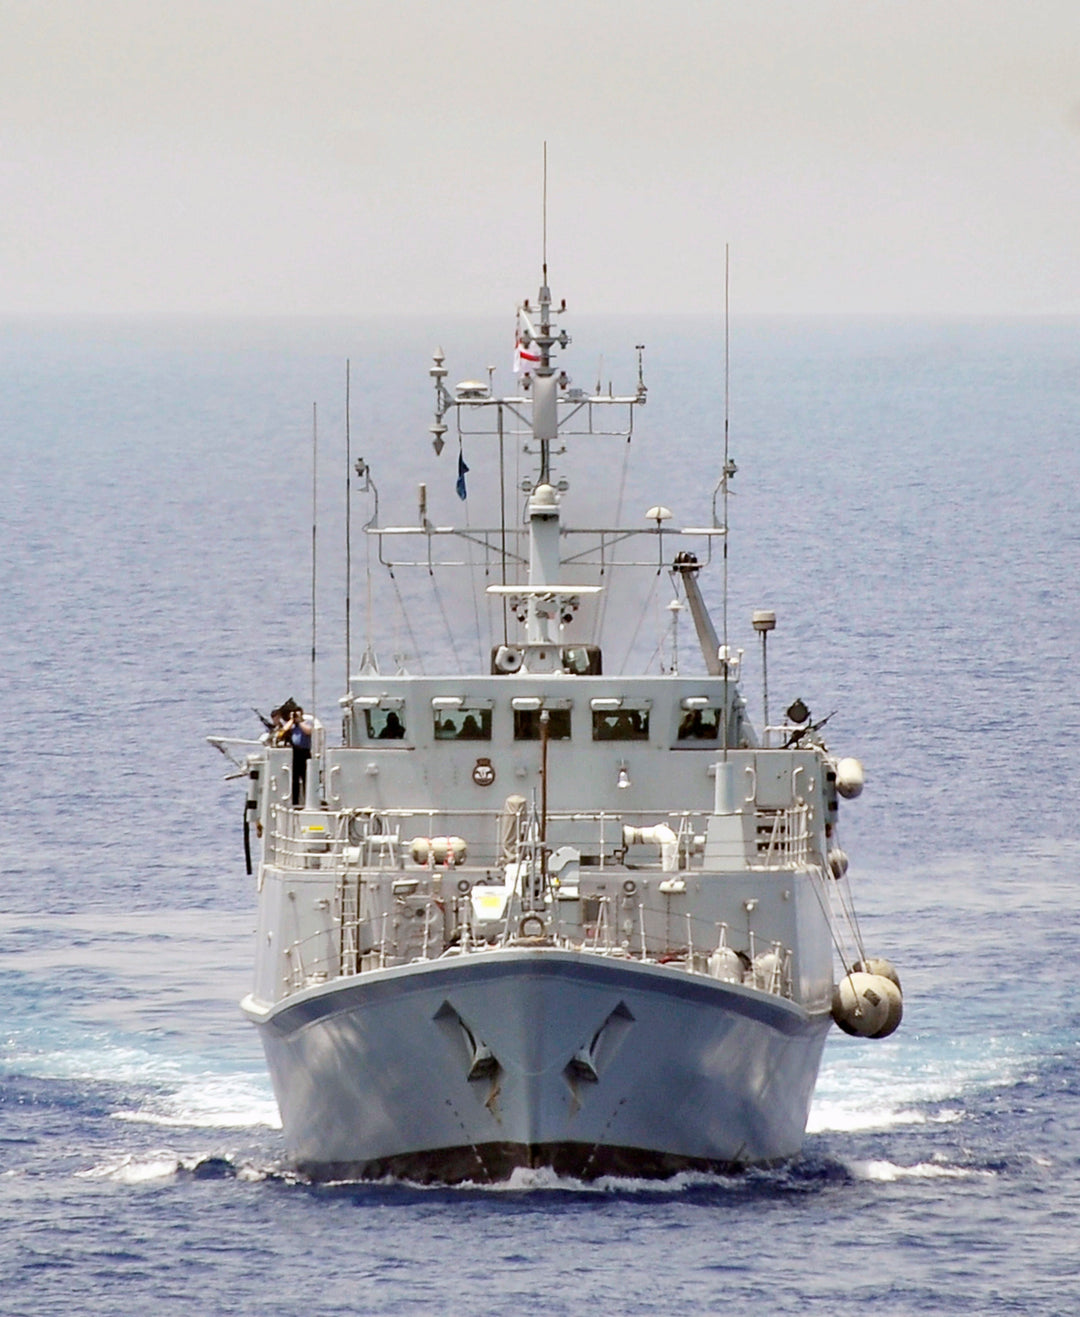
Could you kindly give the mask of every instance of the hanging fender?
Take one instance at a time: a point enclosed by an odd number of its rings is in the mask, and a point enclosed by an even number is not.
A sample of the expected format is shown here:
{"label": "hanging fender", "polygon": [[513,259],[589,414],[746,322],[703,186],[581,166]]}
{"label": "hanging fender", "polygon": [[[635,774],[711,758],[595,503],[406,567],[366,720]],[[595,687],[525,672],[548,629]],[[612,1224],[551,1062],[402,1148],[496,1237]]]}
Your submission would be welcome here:
{"label": "hanging fender", "polygon": [[243,838],[246,873],[250,877],[253,872],[250,835],[250,815],[257,807],[257,802],[252,800],[245,800],[243,816]]}

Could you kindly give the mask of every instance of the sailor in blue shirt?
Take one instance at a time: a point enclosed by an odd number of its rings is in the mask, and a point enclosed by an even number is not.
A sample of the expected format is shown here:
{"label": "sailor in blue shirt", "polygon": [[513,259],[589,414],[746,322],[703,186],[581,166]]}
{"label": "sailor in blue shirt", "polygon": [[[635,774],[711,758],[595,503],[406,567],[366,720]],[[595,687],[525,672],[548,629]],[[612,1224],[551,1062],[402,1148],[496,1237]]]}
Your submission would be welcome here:
{"label": "sailor in blue shirt", "polygon": [[311,754],[311,740],[312,726],[310,722],[305,720],[302,708],[296,707],[282,730],[283,734],[282,739],[292,746],[292,805],[297,806],[304,804],[305,795],[307,767]]}

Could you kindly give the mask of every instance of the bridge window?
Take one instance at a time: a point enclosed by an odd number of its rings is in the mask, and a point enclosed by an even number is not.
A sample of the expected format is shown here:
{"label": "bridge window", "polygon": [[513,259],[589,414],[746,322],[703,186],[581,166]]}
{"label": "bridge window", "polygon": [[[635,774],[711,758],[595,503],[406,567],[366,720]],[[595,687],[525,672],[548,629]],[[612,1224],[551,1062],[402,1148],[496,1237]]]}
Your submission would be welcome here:
{"label": "bridge window", "polygon": [[[531,700],[514,701],[514,740],[537,741],[541,739],[541,707],[519,707],[519,704],[532,704]],[[571,740],[571,711],[569,707],[548,707],[548,740]]]}
{"label": "bridge window", "polygon": [[545,711],[548,715],[548,739],[553,740],[569,740],[571,736],[571,700],[563,697],[538,696],[516,696],[510,701],[513,711],[515,740],[539,740],[541,736],[541,713]]}
{"label": "bridge window", "polygon": [[693,707],[685,710],[682,714],[678,728],[677,737],[678,741],[697,740],[714,741],[721,735],[721,710],[716,707]]}
{"label": "bridge window", "polygon": [[631,703],[618,697],[598,697],[590,701],[592,713],[592,737],[594,741],[630,741],[649,740],[650,707],[647,701]]}
{"label": "bridge window", "polygon": [[596,711],[592,714],[593,741],[616,741],[649,740],[649,710]]}
{"label": "bridge window", "polygon": [[401,708],[367,708],[363,710],[365,720],[367,740],[399,740],[405,738],[405,725]]}
{"label": "bridge window", "polygon": [[492,737],[492,711],[490,707],[472,706],[463,704],[458,707],[434,708],[434,736],[436,740],[489,741]]}

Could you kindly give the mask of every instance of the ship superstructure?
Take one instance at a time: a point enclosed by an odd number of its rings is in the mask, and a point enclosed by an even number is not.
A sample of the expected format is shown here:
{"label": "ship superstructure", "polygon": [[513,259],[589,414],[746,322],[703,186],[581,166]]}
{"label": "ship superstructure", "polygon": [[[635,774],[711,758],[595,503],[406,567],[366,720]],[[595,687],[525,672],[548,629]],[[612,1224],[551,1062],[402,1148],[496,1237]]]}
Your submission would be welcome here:
{"label": "ship superstructure", "polygon": [[[293,751],[268,742],[246,754],[245,836],[260,836],[255,983],[242,1008],[261,1032],[291,1157],[314,1177],[401,1175],[426,1180],[491,1180],[536,1165],[587,1179],[612,1171],[655,1176],[690,1167],[727,1169],[782,1160],[800,1149],[825,1036],[834,1019],[849,1032],[885,1037],[901,1018],[899,986],[888,962],[868,961],[845,915],[847,861],[836,840],[840,800],[862,790],[858,761],[835,757],[798,701],[781,724],[754,731],[740,686],[741,657],[718,639],[698,584],[727,532],[714,492],[711,523],[675,529],[666,507],[651,508],[642,529],[571,527],[563,522],[567,482],[554,467],[570,440],[628,431],[646,396],[639,349],[637,388],[625,396],[575,389],[554,358],[570,341],[556,321],[545,273],[537,302],[519,309],[519,392],[498,398],[489,384],[469,380],[451,391],[441,350],[433,363],[436,451],[451,433],[514,439],[534,463],[519,522],[463,529],[430,523],[423,489],[414,525],[365,527],[386,567],[442,564],[441,546],[466,540],[506,626],[485,670],[467,676],[382,673],[369,647],[341,700],[341,745],[317,724],[300,804],[294,806]],[[602,641],[581,640],[615,569],[635,562],[666,571],[694,621],[705,672],[609,676]],[[370,467],[358,463],[362,489],[373,490]],[[754,627],[767,636],[772,614],[759,613]],[[735,470],[725,459],[718,491]]]}

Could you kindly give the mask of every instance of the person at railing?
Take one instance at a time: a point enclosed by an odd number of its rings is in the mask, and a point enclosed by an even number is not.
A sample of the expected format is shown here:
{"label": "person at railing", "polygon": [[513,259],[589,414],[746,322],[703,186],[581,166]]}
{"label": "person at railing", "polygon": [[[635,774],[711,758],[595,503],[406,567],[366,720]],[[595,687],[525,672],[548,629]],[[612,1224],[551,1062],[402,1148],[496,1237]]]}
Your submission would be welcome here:
{"label": "person at railing", "polygon": [[307,768],[311,755],[311,745],[312,723],[304,719],[304,710],[297,705],[282,729],[282,740],[292,746],[292,805],[299,806],[305,802]]}
{"label": "person at railing", "polygon": [[270,719],[268,730],[269,743],[274,746],[279,746],[289,744],[287,725],[299,707],[290,696],[286,701],[276,708],[271,710]]}

